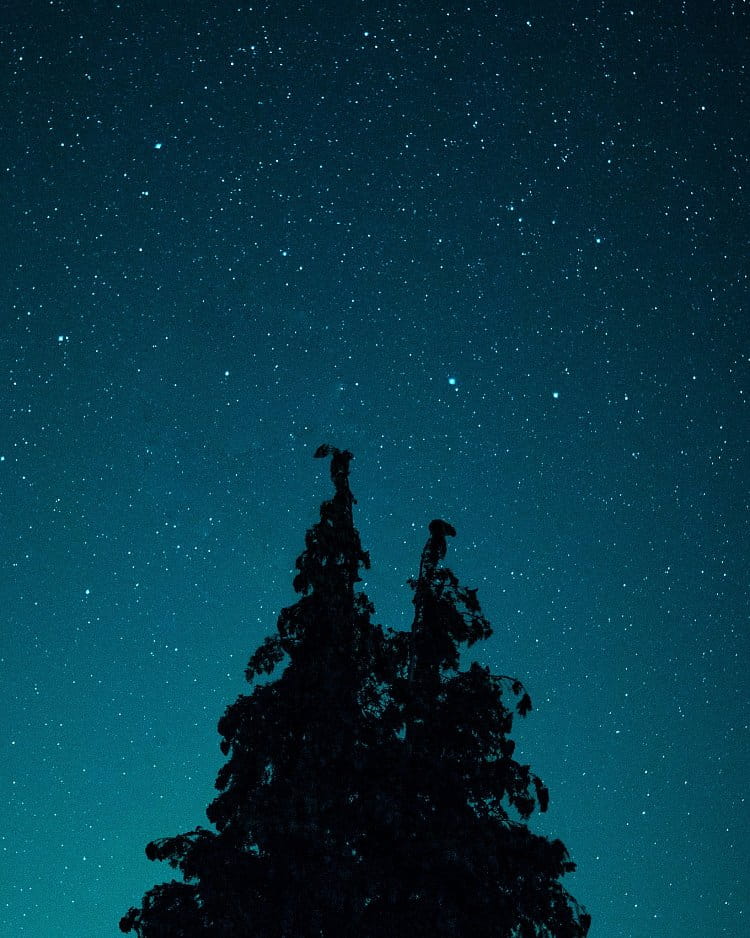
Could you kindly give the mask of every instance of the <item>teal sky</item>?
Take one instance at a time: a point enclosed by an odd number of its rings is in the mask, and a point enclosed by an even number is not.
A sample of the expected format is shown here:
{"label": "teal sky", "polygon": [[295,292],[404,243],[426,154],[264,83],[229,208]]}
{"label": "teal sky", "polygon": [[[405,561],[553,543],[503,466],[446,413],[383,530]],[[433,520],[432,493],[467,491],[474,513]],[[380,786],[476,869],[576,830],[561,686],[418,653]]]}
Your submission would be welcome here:
{"label": "teal sky", "polygon": [[0,918],[16,938],[99,938],[116,934],[119,917],[169,871],[145,860],[145,842],[202,824],[220,764],[216,720],[241,691],[246,660],[293,598],[291,570],[331,483],[312,453],[323,441],[351,449],[356,522],[373,563],[365,586],[383,625],[409,626],[410,590],[430,518],[447,518],[458,530],[447,560],[465,584],[476,588],[495,635],[475,652],[485,664],[524,679],[536,708],[518,728],[519,752],[551,787],[551,810],[533,826],[565,841],[580,868],[567,885],[593,915],[592,938],[735,938],[747,931],[748,527],[747,129],[744,3],[621,6],[603,3],[331,3],[189,4],[178,16],[170,4],[34,3],[14,8],[0,31],[2,158],[0,519],[6,540],[0,567],[2,716]]}

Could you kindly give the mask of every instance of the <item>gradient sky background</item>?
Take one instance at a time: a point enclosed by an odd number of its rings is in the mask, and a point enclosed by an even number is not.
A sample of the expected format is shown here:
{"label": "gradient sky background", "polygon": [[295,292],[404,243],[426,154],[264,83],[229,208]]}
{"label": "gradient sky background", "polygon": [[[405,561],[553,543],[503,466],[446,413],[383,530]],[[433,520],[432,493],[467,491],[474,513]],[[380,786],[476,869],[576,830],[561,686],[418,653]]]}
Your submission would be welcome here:
{"label": "gradient sky background", "polygon": [[745,70],[750,15],[747,2],[347,2],[169,3],[25,0],[4,5],[0,35],[1,217],[0,522],[2,529],[0,932],[20,938],[101,938],[116,935],[119,916],[172,871],[144,859],[145,842],[202,824],[221,757],[215,725],[225,707],[243,690],[245,661],[293,597],[291,570],[321,501],[331,493],[326,464],[310,458],[321,441],[352,449],[357,525],[374,564],[365,586],[383,625],[409,626],[410,590],[431,517],[445,517],[459,529],[447,561],[479,596],[496,632],[477,657],[526,681],[536,707],[517,733],[521,752],[552,789],[550,811],[534,828],[563,838],[580,868],[567,885],[593,916],[593,938],[748,936],[748,379],[748,119]]}

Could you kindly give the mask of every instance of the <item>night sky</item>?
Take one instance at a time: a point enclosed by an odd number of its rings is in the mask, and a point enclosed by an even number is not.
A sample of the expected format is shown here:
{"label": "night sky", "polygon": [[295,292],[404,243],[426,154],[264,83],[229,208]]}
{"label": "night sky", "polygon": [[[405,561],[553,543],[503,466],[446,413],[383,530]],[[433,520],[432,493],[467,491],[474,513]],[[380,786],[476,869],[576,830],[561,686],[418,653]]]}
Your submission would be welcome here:
{"label": "night sky", "polygon": [[327,465],[311,456],[322,441],[351,449],[357,525],[374,564],[364,584],[383,626],[408,627],[412,608],[405,580],[416,573],[430,518],[445,517],[459,530],[446,559],[467,586],[475,586],[495,633],[475,654],[495,670],[524,679],[536,707],[517,732],[520,754],[551,788],[551,807],[532,827],[563,839],[580,868],[565,884],[593,915],[592,938],[748,936],[748,458],[748,120],[745,67],[750,10],[743,0],[664,2],[316,2],[200,3],[26,0],[4,4],[0,34],[1,572],[0,932],[20,938],[101,938],[116,935],[119,916],[173,871],[144,859],[145,843],[201,825],[221,763],[215,722],[241,691],[246,660],[294,597],[291,570],[321,501],[332,494]]}

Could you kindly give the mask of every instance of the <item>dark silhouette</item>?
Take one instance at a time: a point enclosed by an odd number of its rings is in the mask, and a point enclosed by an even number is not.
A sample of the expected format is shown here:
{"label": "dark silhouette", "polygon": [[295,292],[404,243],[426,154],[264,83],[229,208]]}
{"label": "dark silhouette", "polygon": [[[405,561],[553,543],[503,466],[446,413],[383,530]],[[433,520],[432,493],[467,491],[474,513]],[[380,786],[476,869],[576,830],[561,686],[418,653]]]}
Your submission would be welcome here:
{"label": "dark silhouette", "polygon": [[476,663],[460,671],[460,650],[492,634],[473,591],[462,587],[450,569],[440,566],[455,530],[446,521],[431,521],[417,579],[411,580],[415,613],[410,633],[388,631],[371,623],[372,604],[355,586],[369,561],[353,522],[348,452],[322,445],[315,457],[330,457],[334,496],[320,506],[320,520],[307,533],[293,585],[302,598],[280,613],[276,635],[267,638],[251,658],[246,673],[249,682],[287,659],[282,675],[237,698],[218,723],[223,753],[229,757],[215,781],[219,794],[206,811],[214,830],[201,829],[148,844],[147,857],[167,861],[183,878],[154,887],[120,922],[120,929],[145,938],[295,938],[462,936],[481,938],[578,938],[587,934],[591,920],[559,883],[562,875],[574,869],[563,843],[533,834],[525,823],[536,806],[545,811],[550,797],[541,780],[513,758],[514,744],[510,737],[514,712],[525,716],[532,704],[520,680],[494,675]]}

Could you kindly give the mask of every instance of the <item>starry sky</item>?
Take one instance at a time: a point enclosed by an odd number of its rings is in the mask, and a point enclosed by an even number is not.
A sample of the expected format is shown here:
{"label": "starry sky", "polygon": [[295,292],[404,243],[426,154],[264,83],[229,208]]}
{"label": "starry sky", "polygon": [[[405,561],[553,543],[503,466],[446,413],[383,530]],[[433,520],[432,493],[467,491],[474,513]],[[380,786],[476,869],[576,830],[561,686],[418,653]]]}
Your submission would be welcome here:
{"label": "starry sky", "polygon": [[592,938],[741,936],[749,932],[747,761],[748,745],[748,153],[745,64],[750,10],[743,0],[416,3],[381,0],[206,3],[26,0],[6,4],[0,34],[0,304],[0,522],[1,526],[0,913],[4,932],[22,938],[99,938],[116,934],[119,917],[170,870],[145,860],[145,843],[201,824],[221,763],[215,721],[245,685],[244,663],[293,597],[291,570],[321,501],[332,493],[325,463],[310,458],[321,441],[352,449],[356,521],[374,565],[364,585],[384,626],[409,627],[410,590],[431,517],[446,517],[459,530],[447,559],[466,585],[475,586],[495,633],[475,654],[495,670],[523,678],[536,707],[518,729],[519,752],[551,787],[551,809],[532,826],[564,840],[580,867],[566,885],[593,915]]}

